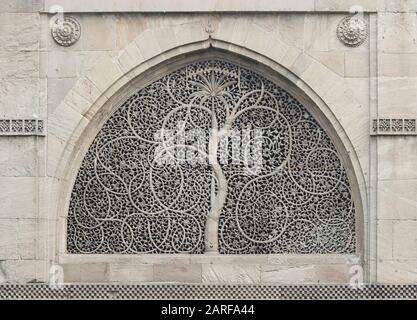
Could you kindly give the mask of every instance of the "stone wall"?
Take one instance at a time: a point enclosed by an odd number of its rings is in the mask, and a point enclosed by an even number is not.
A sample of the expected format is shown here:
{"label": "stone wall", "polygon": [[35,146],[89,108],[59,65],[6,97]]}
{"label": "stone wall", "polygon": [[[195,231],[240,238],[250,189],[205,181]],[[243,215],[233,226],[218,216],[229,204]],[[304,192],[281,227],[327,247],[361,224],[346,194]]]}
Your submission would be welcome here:
{"label": "stone wall", "polygon": [[[388,137],[382,136],[375,139],[376,155],[375,159],[377,184],[376,200],[377,230],[377,279],[382,282],[398,281],[403,282],[411,281],[416,283],[417,275],[417,182],[416,168],[417,152],[417,141],[415,136],[405,137]],[[415,67],[417,60],[417,28],[416,11],[412,12],[384,12],[378,13],[378,26],[376,63],[376,73],[377,85],[375,101],[377,116],[381,118],[415,118],[417,110],[417,73]]]}
{"label": "stone wall", "polygon": [[[10,282],[48,282],[51,263],[64,266],[65,281],[72,282],[218,282],[234,283],[349,282],[349,267],[358,264],[362,266],[367,281],[386,283],[408,283],[417,281],[417,135],[394,131],[392,120],[388,132],[382,126],[373,132],[373,120],[407,119],[417,119],[417,22],[415,1],[256,1],[255,7],[252,1],[206,1],[168,1],[159,7],[152,1],[91,1],[7,0],[0,3],[0,120],[38,119],[47,121],[46,135],[0,135],[0,278]],[[106,118],[130,92],[130,86],[143,84],[151,69],[170,59],[178,59],[210,47],[250,58],[285,78],[317,107],[330,129],[335,131],[357,182],[357,198],[361,201],[360,250],[355,256],[238,256],[234,257],[186,256],[90,256],[68,255],[65,251],[65,219],[68,208],[69,192],[84,152]],[[336,37],[337,25],[353,5],[362,5],[364,18],[370,28],[367,40],[359,47],[348,47]],[[81,23],[81,37],[73,46],[59,46],[51,36],[49,8],[56,3]]]}

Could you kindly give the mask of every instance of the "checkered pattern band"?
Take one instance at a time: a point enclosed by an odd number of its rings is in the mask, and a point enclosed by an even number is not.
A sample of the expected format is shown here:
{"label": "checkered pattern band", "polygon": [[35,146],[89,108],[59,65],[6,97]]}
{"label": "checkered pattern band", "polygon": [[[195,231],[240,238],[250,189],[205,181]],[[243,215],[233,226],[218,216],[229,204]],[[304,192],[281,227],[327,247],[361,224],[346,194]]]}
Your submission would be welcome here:
{"label": "checkered pattern band", "polygon": [[233,300],[252,299],[328,299],[417,299],[417,285],[363,285],[360,289],[347,285],[213,285],[191,284],[137,284],[133,285],[125,284],[65,284],[61,286],[51,286],[47,284],[2,284],[0,288],[0,299],[129,299],[229,299]]}

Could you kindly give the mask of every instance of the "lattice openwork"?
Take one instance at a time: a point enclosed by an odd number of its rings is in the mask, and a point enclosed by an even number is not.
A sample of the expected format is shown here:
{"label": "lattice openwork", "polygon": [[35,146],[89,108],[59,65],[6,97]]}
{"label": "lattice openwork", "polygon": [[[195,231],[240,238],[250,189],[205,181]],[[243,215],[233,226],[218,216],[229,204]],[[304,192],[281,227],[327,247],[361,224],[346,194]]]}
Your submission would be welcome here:
{"label": "lattice openwork", "polygon": [[[354,253],[356,245],[355,226],[355,209],[346,172],[330,138],[310,113],[290,94],[275,84],[251,70],[221,60],[210,60],[190,64],[168,75],[140,90],[125,102],[107,121],[88,150],[77,176],[71,197],[68,219],[67,248],[69,253],[202,253],[207,250],[227,254],[301,253]],[[256,170],[248,170],[247,158],[236,158],[227,139],[235,132],[245,128],[249,133],[262,132],[245,145],[243,137],[238,139],[245,155],[249,145],[258,145],[258,152],[249,162],[258,164]],[[202,147],[196,150],[185,140],[180,142],[163,134],[176,129],[184,133],[196,130],[207,134],[207,139],[199,142]],[[161,150],[166,152],[170,161],[160,162],[156,156]],[[194,160],[190,162],[191,152]]]}

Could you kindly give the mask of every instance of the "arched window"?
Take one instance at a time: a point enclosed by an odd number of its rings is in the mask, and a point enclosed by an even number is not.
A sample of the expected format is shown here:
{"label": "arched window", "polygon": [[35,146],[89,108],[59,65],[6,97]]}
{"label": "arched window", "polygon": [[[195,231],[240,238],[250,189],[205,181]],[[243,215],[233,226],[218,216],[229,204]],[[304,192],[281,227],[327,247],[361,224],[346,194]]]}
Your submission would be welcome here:
{"label": "arched window", "polygon": [[165,76],[135,93],[108,119],[89,148],[79,171],[72,191],[68,216],[67,249],[69,253],[199,253],[211,251],[227,254],[256,254],[279,253],[299,254],[354,253],[356,248],[355,221],[355,208],[346,171],[330,138],[307,109],[286,91],[264,77],[246,68],[221,60],[214,59],[192,63]]}

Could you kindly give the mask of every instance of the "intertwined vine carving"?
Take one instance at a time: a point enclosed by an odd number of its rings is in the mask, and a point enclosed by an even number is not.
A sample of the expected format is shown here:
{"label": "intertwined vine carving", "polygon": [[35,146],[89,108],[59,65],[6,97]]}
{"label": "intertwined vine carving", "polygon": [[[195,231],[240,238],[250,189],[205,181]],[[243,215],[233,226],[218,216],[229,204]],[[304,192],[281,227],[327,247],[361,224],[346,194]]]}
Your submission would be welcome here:
{"label": "intertwined vine carving", "polygon": [[[299,253],[353,253],[355,249],[355,209],[346,172],[331,140],[312,115],[290,94],[272,82],[252,71],[225,61],[209,60],[190,64],[167,75],[135,93],[106,122],[87,152],[77,176],[71,196],[68,220],[67,248],[69,253],[202,253],[206,251],[215,251],[226,254]],[[204,154],[208,161],[190,164],[184,160],[161,164],[156,162],[155,154],[164,142],[157,138],[160,131],[178,128],[178,123],[182,123],[184,130],[198,129],[206,132],[208,137]],[[224,136],[231,131],[247,127],[262,130],[262,167],[254,174],[248,171],[243,162],[219,161],[219,146],[222,136],[213,132],[221,131]],[[181,152],[187,153],[188,145],[173,146]]]}

